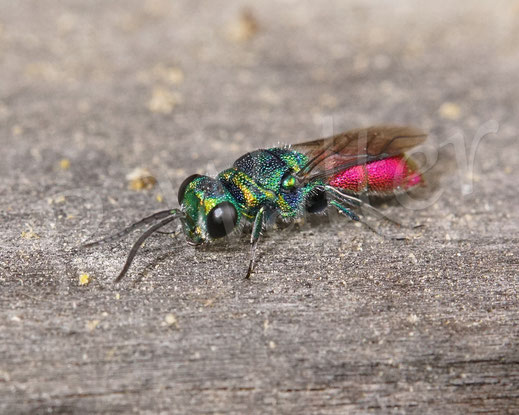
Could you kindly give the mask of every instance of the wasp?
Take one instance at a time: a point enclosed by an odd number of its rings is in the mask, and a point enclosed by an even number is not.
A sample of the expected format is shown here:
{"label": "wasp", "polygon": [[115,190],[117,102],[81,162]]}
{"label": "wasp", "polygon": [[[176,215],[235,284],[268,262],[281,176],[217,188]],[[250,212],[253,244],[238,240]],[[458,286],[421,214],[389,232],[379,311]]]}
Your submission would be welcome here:
{"label": "wasp", "polygon": [[290,222],[309,214],[322,214],[332,207],[356,222],[361,220],[356,210],[365,207],[377,210],[362,199],[362,196],[392,196],[423,183],[423,179],[415,163],[404,153],[425,141],[427,135],[417,128],[408,126],[376,126],[367,128],[355,129],[326,138],[290,145],[252,151],[238,158],[231,167],[212,177],[196,174],[187,177],[180,186],[178,192],[179,207],[157,212],[131,225],[117,234],[82,246],[90,247],[115,241],[146,225],[151,225],[135,242],[129,253],[125,265],[114,282],[120,281],[126,274],[138,250],[148,237],[173,221],[178,219],[189,244],[200,245],[238,233],[248,224],[252,228],[250,240],[250,257],[246,278],[250,277],[254,269],[256,252],[261,232],[278,218]]}

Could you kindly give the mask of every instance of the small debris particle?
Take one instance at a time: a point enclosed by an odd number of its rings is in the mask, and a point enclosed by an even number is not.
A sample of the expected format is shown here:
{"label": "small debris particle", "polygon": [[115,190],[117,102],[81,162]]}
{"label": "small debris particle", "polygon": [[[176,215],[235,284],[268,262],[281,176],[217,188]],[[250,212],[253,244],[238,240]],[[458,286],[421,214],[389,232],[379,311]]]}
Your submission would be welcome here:
{"label": "small debris particle", "polygon": [[408,316],[408,319],[407,317],[408,322],[412,323],[416,323],[419,319],[419,318],[416,314],[412,314]]}
{"label": "small debris particle", "polygon": [[270,324],[268,319],[265,319],[263,323],[263,328],[265,332],[269,327]]}
{"label": "small debris particle", "polygon": [[5,104],[0,101],[0,116],[7,116],[8,112],[9,112],[8,108]]}
{"label": "small debris particle", "polygon": [[456,120],[460,118],[461,114],[461,108],[457,104],[450,102],[444,102],[439,109],[439,113],[441,117],[447,119],[452,120]]}
{"label": "small debris particle", "polygon": [[146,190],[153,188],[157,182],[156,178],[150,173],[147,169],[138,167],[128,174],[127,174],[126,178],[129,182],[128,188],[135,191]]}
{"label": "small debris particle", "polygon": [[21,232],[21,237],[25,239],[38,239],[41,237],[37,234],[36,234],[31,226],[28,226],[28,229]]}
{"label": "small debris particle", "polygon": [[319,105],[322,107],[326,109],[333,109],[337,107],[338,103],[338,101],[336,97],[332,95],[328,94],[324,94],[319,97]]}
{"label": "small debris particle", "polygon": [[22,134],[23,133],[23,129],[22,127],[18,125],[14,125],[11,130],[13,136],[18,136]]}
{"label": "small debris particle", "polygon": [[71,164],[69,159],[63,158],[65,159],[61,159],[59,163],[59,167],[63,170],[68,170],[70,168],[70,164]]}
{"label": "small debris particle", "polygon": [[162,203],[163,201],[163,195],[159,193],[156,196],[156,198],[157,202]]}
{"label": "small debris particle", "polygon": [[264,103],[275,106],[280,104],[282,100],[279,94],[272,89],[267,87],[264,87],[259,90],[258,95],[259,97]]}
{"label": "small debris particle", "polygon": [[30,80],[37,81],[46,81],[51,82],[61,80],[63,79],[63,75],[59,70],[57,66],[51,62],[40,61],[38,62],[32,62],[27,65],[25,69],[25,74]]}
{"label": "small debris particle", "polygon": [[89,275],[90,274],[84,273],[79,276],[79,284],[80,286],[84,286],[89,284],[91,279]]}
{"label": "small debris particle", "polygon": [[86,113],[90,111],[91,107],[91,104],[86,100],[80,100],[77,105],[77,107],[78,111],[82,113]]}
{"label": "small debris particle", "polygon": [[237,20],[231,23],[227,28],[227,35],[230,40],[239,43],[246,42],[252,39],[258,32],[260,28],[257,20],[253,14],[250,10],[243,10]]}
{"label": "small debris particle", "polygon": [[66,202],[66,199],[64,195],[60,195],[53,199],[53,200],[51,204],[61,204]]}
{"label": "small debris particle", "polygon": [[173,109],[177,104],[181,103],[181,97],[178,93],[174,93],[162,87],[155,87],[153,90],[152,95],[147,105],[148,109],[152,112],[158,113],[167,114],[171,113]]}
{"label": "small debris particle", "polygon": [[100,323],[100,320],[89,320],[91,321],[87,321],[86,326],[89,331],[92,331],[96,329]]}
{"label": "small debris particle", "polygon": [[152,73],[154,78],[168,83],[174,85],[181,84],[184,80],[184,72],[178,67],[172,66],[168,67],[163,64],[158,64],[153,68]]}
{"label": "small debris particle", "polygon": [[120,293],[116,293],[114,297],[117,301],[118,300],[120,299]]}
{"label": "small debris particle", "polygon": [[179,328],[177,319],[175,315],[171,313],[170,313],[166,315],[164,319],[165,322],[168,326],[173,327],[178,329]]}
{"label": "small debris particle", "polygon": [[111,360],[114,356],[117,350],[114,346],[113,348],[112,348],[106,352],[106,358],[107,360]]}
{"label": "small debris particle", "polygon": [[[10,382],[11,378],[9,372],[2,370],[0,370],[0,381],[6,382]],[[0,28],[1,30],[1,26]]]}
{"label": "small debris particle", "polygon": [[74,30],[78,25],[77,18],[74,14],[64,13],[57,18],[56,25],[58,30],[61,35],[65,35],[68,34]]}
{"label": "small debris particle", "polygon": [[277,345],[276,344],[274,341],[269,341],[269,348],[273,350],[274,349],[275,349]]}
{"label": "small debris particle", "polygon": [[418,263],[418,261],[416,257],[413,253],[410,253],[408,256],[413,263],[416,264]]}

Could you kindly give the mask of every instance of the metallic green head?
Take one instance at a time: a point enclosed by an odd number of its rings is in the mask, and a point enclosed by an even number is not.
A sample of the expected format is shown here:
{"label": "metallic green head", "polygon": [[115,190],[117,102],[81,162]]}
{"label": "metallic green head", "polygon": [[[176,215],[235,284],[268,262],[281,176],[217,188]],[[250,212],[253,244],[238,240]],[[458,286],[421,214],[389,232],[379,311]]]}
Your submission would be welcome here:
{"label": "metallic green head", "polygon": [[240,212],[233,197],[222,185],[219,180],[205,176],[196,174],[186,178],[179,188],[178,195],[178,200],[185,217],[183,220],[183,228],[189,242],[195,244],[199,244],[209,240],[221,238],[230,234],[237,226],[240,220]]}

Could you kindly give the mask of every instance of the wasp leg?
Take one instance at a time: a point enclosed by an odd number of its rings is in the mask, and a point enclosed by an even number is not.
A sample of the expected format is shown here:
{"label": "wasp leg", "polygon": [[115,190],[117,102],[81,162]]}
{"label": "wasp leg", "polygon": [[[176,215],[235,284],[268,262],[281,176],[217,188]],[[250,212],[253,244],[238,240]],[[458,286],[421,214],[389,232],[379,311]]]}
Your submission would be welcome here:
{"label": "wasp leg", "polygon": [[[354,196],[346,194],[340,191],[332,186],[324,186],[325,191],[337,200],[349,206],[368,210],[377,217],[385,220],[395,225],[400,227],[409,228],[409,227],[396,220],[389,217],[382,212],[378,209],[371,205]],[[413,228],[420,226],[410,227]]]}
{"label": "wasp leg", "polygon": [[335,207],[338,211],[352,219],[352,220],[362,222],[357,214],[348,208],[337,201],[333,200],[329,202],[329,204]]}
{"label": "wasp leg", "polygon": [[400,237],[388,236],[380,232],[375,228],[370,225],[369,223],[362,220],[360,218],[357,214],[345,206],[340,202],[336,200],[333,200],[328,203],[333,206],[340,212],[354,220],[359,222],[365,226],[370,230],[376,234],[382,237],[394,240],[406,240],[406,237]]}
{"label": "wasp leg", "polygon": [[255,261],[255,257],[256,249],[263,226],[265,210],[263,206],[256,215],[254,222],[251,236],[250,247],[250,260],[248,270],[245,278],[249,279],[253,271]]}

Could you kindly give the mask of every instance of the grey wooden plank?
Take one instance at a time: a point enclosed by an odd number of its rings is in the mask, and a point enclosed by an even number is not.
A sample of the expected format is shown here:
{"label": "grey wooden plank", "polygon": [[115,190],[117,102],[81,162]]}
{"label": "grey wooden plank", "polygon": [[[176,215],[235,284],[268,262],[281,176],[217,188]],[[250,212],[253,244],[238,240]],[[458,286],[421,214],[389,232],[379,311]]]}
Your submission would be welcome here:
{"label": "grey wooden plank", "polygon": [[[365,413],[517,413],[519,406],[517,181],[518,150],[517,9],[512,2],[479,2],[467,10],[462,4],[401,2],[331,2],[325,7],[313,2],[251,4],[244,2],[132,2],[0,2],[0,144],[3,152],[0,167],[0,412],[5,413],[301,413],[324,414]],[[398,200],[379,207],[404,223],[423,223],[423,228],[408,230],[373,221],[383,233],[408,235],[409,241],[389,241],[334,215],[267,232],[261,243],[257,271],[249,282],[243,280],[248,257],[247,236],[200,250],[164,234],[150,239],[121,285],[110,282],[121,268],[133,239],[85,252],[72,249],[87,238],[104,235],[152,212],[176,205],[176,187],[193,171],[215,173],[247,151],[284,142],[296,142],[355,127],[386,122],[413,124],[431,131],[429,158],[440,154],[411,208]],[[155,189],[139,192],[128,189],[126,175],[139,166],[149,169],[159,181]],[[463,170],[461,153],[444,144],[461,132],[472,169]],[[480,130],[495,124],[500,132],[480,140],[474,160],[469,151]],[[89,273],[90,284],[79,286],[79,275]],[[249,6],[258,30],[242,13]]]}

